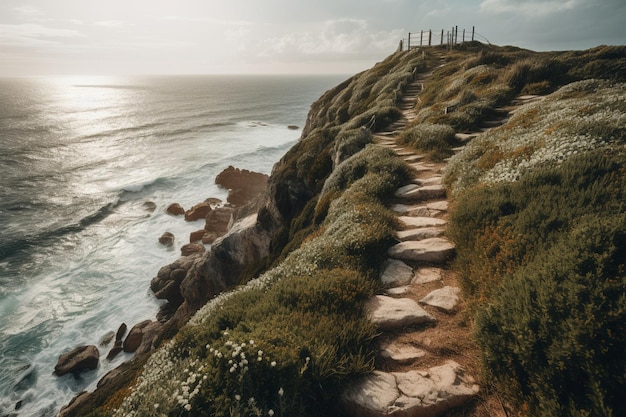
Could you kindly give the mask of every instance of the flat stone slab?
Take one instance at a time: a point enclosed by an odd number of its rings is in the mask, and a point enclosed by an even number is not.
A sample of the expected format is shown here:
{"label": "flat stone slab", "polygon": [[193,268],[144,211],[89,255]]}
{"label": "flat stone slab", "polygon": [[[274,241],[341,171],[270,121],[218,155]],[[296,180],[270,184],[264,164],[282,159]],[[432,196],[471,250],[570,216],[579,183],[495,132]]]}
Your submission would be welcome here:
{"label": "flat stone slab", "polygon": [[408,155],[403,158],[407,163],[410,163],[419,161],[423,160],[425,156],[423,155],[414,154],[412,155]]}
{"label": "flat stone slab", "polygon": [[449,206],[449,204],[447,200],[443,200],[441,201],[433,202],[426,204],[427,209],[442,211],[447,211]]}
{"label": "flat stone slab", "polygon": [[400,222],[403,230],[410,229],[430,227],[445,226],[447,223],[447,221],[442,219],[430,217],[424,217],[420,216],[416,217],[410,216],[401,216],[397,218]]}
{"label": "flat stone slab", "polygon": [[370,320],[381,330],[392,330],[414,325],[434,322],[437,320],[427,312],[413,300],[408,298],[394,298],[382,295],[377,295],[365,301],[365,311]]}
{"label": "flat stone slab", "polygon": [[433,167],[419,162],[415,163],[408,163],[408,164],[415,172],[419,173],[428,171],[432,171]]}
{"label": "flat stone slab", "polygon": [[456,287],[446,286],[444,287],[433,291],[419,301],[422,304],[428,305],[442,310],[449,313],[453,312],[460,300],[459,296],[460,292],[460,288]]}
{"label": "flat stone slab", "polygon": [[412,362],[427,355],[425,351],[407,343],[387,342],[380,345],[380,353],[381,357],[392,361],[398,364],[404,364]]}
{"label": "flat stone slab", "polygon": [[399,188],[396,191],[394,195],[397,197],[401,197],[405,194],[420,188],[420,185],[416,184],[409,184]]}
{"label": "flat stone slab", "polygon": [[388,254],[391,258],[407,261],[412,261],[434,263],[442,263],[452,258],[455,252],[455,246],[449,240],[439,237],[415,241],[404,241],[393,246],[389,249]]}
{"label": "flat stone slab", "polygon": [[393,297],[396,296],[401,296],[405,295],[409,293],[411,287],[407,285],[402,286],[390,288],[386,290],[385,291],[386,294]]}
{"label": "flat stone slab", "polygon": [[440,227],[427,227],[425,228],[420,228],[404,230],[396,232],[396,236],[398,240],[403,241],[417,241],[432,238],[445,236],[445,229]]}
{"label": "flat stone slab", "polygon": [[428,369],[405,372],[388,373],[377,371],[354,382],[346,388],[341,397],[347,413],[352,416],[364,417],[384,417],[388,416],[417,417],[434,417],[442,414],[453,408],[464,405],[479,393],[479,387],[471,376],[467,374],[459,364],[450,360],[439,366],[432,367]]}
{"label": "flat stone slab", "polygon": [[393,259],[388,259],[385,263],[380,277],[381,281],[384,285],[388,285],[399,286],[408,284],[412,281],[414,274],[413,268],[412,268],[402,261]]}
{"label": "flat stone slab", "polygon": [[420,185],[424,186],[429,185],[441,185],[442,183],[442,177],[440,176],[433,176],[433,177],[422,179],[418,179],[417,181]]}
{"label": "flat stone slab", "polygon": [[420,268],[416,271],[411,283],[414,285],[417,285],[429,283],[442,280],[443,269],[432,267],[423,267],[425,268]]}
{"label": "flat stone slab", "polygon": [[446,188],[442,185],[428,185],[419,187],[408,189],[407,188],[405,192],[399,193],[400,189],[396,192],[396,197],[400,198],[406,201],[421,201],[442,198],[446,196]]}

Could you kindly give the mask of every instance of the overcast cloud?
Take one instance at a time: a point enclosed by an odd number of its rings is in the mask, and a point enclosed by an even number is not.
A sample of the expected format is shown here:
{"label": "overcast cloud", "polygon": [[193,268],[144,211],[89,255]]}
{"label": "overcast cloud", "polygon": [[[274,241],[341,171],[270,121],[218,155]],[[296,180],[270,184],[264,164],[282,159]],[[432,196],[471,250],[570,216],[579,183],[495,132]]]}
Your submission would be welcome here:
{"label": "overcast cloud", "polygon": [[438,32],[455,26],[470,31],[473,25],[480,39],[499,45],[514,45],[535,50],[584,49],[603,44],[622,45],[626,43],[626,2],[619,0],[322,0],[309,1],[277,0],[111,0],[102,3],[79,0],[3,0],[0,6],[0,75],[99,74],[276,73],[354,73],[368,68],[394,51],[408,32],[432,29]]}

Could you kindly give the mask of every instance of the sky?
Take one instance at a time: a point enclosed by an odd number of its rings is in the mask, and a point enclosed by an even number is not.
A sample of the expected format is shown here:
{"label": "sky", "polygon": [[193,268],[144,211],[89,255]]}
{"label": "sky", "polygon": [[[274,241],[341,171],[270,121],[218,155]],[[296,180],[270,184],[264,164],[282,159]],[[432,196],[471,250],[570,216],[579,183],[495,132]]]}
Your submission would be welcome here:
{"label": "sky", "polygon": [[626,1],[622,0],[112,0],[100,1],[78,0],[0,0],[0,76],[59,75],[196,74],[319,74],[351,74],[367,69],[396,50],[401,39],[409,34],[431,29],[438,34],[455,26],[469,34],[474,26],[478,40],[498,45],[513,45],[538,51],[584,49],[600,45],[624,45],[626,41]]}

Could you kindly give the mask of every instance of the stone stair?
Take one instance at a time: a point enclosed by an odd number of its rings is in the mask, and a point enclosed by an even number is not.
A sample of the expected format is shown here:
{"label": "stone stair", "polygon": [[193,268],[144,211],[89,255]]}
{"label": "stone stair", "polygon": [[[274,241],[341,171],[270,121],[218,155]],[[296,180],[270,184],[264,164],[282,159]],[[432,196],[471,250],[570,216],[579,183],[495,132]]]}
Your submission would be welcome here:
{"label": "stone stair", "polygon": [[377,143],[392,150],[409,165],[413,173],[411,182],[397,190],[390,207],[398,216],[397,244],[391,247],[380,278],[387,289],[385,294],[377,295],[365,303],[365,313],[382,333],[376,372],[351,384],[342,395],[350,415],[380,417],[395,415],[412,417],[441,415],[450,409],[464,404],[478,394],[479,388],[473,379],[457,361],[436,353],[429,332],[447,331],[438,329],[458,312],[461,293],[447,267],[455,252],[454,245],[444,236],[448,206],[445,188],[442,183],[441,169],[446,165],[424,162],[424,155],[418,155],[411,149],[400,146],[395,141],[398,135],[416,115],[414,110],[416,102],[430,74],[422,74],[408,86],[400,103],[404,117],[385,130],[374,134]]}
{"label": "stone stair", "polygon": [[[465,365],[476,368],[477,359],[468,359],[471,334],[456,278],[448,266],[455,253],[455,245],[444,236],[449,206],[441,175],[446,163],[427,163],[425,156],[398,144],[396,140],[400,132],[416,117],[415,106],[431,73],[420,74],[406,89],[400,103],[403,117],[383,131],[374,133],[375,142],[394,151],[411,169],[413,176],[410,182],[396,191],[389,206],[398,216],[397,244],[389,248],[380,278],[386,289],[384,294],[376,295],[365,303],[365,313],[381,332],[379,351],[375,372],[354,382],[342,394],[349,415],[361,417],[435,417],[447,413],[450,409],[467,404],[478,396],[480,389]],[[519,106],[542,99],[541,96],[519,96],[507,106],[495,109],[492,119],[484,121],[478,132],[457,132],[455,138],[465,143],[490,130],[505,125]],[[440,67],[444,65],[445,57],[439,52]]]}

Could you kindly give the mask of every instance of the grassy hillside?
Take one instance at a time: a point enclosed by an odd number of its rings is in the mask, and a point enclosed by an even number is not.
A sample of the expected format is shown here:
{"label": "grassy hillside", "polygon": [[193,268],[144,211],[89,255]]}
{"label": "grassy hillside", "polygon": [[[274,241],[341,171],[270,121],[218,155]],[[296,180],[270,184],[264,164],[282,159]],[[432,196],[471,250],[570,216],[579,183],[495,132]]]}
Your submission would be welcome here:
{"label": "grassy hillside", "polygon": [[[626,411],[620,396],[626,381],[626,219],[625,210],[626,158],[626,47],[602,47],[580,52],[543,53],[471,43],[452,51],[400,52],[327,92],[313,105],[302,138],[274,168],[268,192],[274,204],[261,209],[258,222],[265,225],[282,219],[272,242],[272,255],[249,268],[249,281],[207,303],[181,332],[154,353],[134,380],[89,414],[93,416],[122,416],[341,415],[336,402],[345,381],[373,370],[376,331],[362,315],[362,302],[381,289],[377,277],[387,248],[393,243],[394,217],[386,206],[392,193],[408,179],[407,166],[392,153],[372,144],[371,134],[361,126],[384,127],[401,116],[398,106],[402,93],[417,72],[433,71],[416,107],[417,117],[402,135],[405,143],[428,154],[433,161],[451,157],[445,179],[454,203],[449,233],[457,246],[456,268],[473,315],[487,381],[494,381],[487,391],[501,393],[515,414],[549,416],[624,415]],[[461,144],[454,133],[476,130],[520,94],[542,94],[546,99],[521,108],[507,124],[471,141],[457,154],[453,149]],[[443,53],[448,62],[441,68],[432,52]]]}

